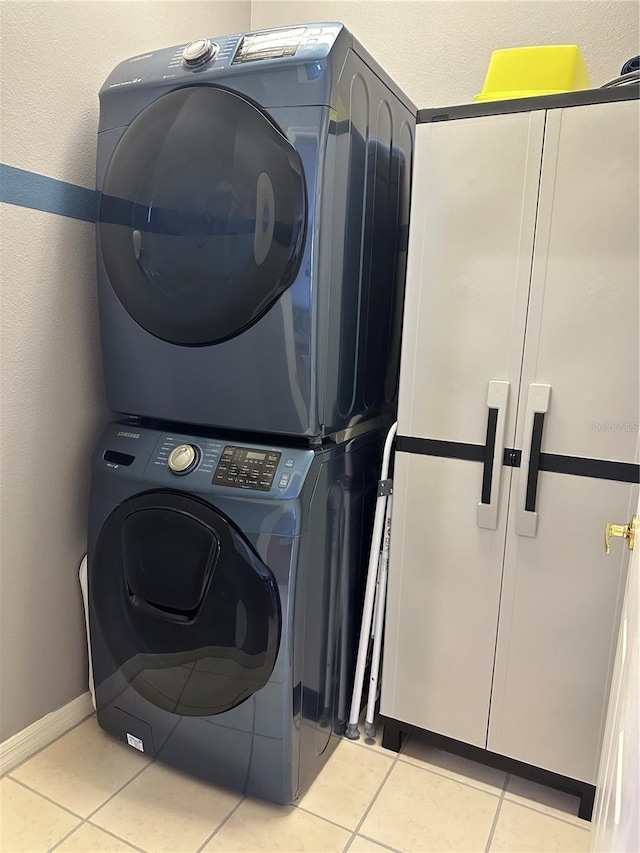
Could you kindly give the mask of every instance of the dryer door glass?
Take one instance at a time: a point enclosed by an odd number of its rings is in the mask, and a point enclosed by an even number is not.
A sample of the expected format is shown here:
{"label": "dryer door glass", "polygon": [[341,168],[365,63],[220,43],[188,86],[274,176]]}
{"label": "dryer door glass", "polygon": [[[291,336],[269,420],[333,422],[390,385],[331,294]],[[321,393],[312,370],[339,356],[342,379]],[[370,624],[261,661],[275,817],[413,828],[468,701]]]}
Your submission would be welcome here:
{"label": "dryer door glass", "polygon": [[303,249],[306,220],[306,195],[302,163],[297,151],[265,114],[239,95],[211,86],[193,86],[170,92],[144,109],[126,129],[114,151],[104,179],[99,212],[99,238],[101,254],[109,280],[126,311],[148,332],[168,342],[186,345],[212,344],[236,336],[261,318],[296,277]]}
{"label": "dryer door glass", "polygon": [[281,620],[278,590],[274,577],[236,527],[212,506],[185,494],[158,491],[144,494],[124,502],[106,519],[91,560],[89,585],[91,613],[109,651],[110,661],[94,660],[97,690],[116,674],[152,704],[179,715],[208,716],[232,709],[266,685],[274,668],[280,640]]}

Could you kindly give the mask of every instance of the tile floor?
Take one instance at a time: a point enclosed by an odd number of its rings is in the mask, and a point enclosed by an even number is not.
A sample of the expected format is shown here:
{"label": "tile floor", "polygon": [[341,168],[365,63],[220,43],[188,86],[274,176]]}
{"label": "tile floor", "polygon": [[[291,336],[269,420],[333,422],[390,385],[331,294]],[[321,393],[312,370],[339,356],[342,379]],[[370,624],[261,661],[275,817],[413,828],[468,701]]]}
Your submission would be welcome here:
{"label": "tile floor", "polygon": [[272,806],[199,782],[149,759],[101,731],[92,716],[0,779],[1,853],[36,853],[55,850],[61,853],[104,853],[132,851],[189,853],[235,851],[303,851],[307,853],[362,853],[450,851],[498,853],[588,851],[589,824],[577,818],[578,799],[431,748],[415,738],[407,740],[399,757],[376,744],[342,742],[315,783],[297,806]]}

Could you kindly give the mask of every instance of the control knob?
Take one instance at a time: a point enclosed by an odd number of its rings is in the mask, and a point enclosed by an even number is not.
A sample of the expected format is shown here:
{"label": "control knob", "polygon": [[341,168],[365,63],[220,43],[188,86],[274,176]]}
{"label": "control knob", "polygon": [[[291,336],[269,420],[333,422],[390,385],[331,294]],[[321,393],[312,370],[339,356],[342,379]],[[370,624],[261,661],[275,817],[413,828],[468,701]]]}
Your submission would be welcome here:
{"label": "control knob", "polygon": [[198,447],[190,444],[181,444],[174,448],[169,455],[168,460],[168,466],[172,473],[179,475],[187,474],[197,466],[200,456],[200,452]]}
{"label": "control knob", "polygon": [[218,44],[212,42],[208,39],[199,39],[190,43],[184,50],[182,56],[184,64],[189,67],[196,67],[203,64],[211,59],[216,57],[220,49]]}

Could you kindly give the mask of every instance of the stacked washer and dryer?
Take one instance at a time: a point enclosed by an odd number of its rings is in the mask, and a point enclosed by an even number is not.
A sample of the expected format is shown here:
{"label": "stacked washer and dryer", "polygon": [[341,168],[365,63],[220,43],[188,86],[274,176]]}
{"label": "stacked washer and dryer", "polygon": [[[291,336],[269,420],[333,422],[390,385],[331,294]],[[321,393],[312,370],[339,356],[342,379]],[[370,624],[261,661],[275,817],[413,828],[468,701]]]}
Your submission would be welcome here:
{"label": "stacked washer and dryer", "polygon": [[102,88],[98,151],[98,287],[106,387],[110,407],[123,417],[104,431],[93,456],[88,548],[89,632],[98,722],[130,745],[213,782],[278,802],[291,802],[304,792],[330,754],[345,726],[382,446],[396,406],[415,109],[410,102],[342,24],[326,23],[201,40],[135,57],[118,65]]}

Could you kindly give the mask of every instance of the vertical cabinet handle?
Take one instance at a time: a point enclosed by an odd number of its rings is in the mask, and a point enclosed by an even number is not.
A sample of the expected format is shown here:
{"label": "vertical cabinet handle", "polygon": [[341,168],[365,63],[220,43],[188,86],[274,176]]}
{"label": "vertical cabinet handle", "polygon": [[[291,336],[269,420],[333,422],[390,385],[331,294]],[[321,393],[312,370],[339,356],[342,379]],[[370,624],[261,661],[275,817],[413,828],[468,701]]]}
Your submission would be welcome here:
{"label": "vertical cabinet handle", "polygon": [[543,384],[530,384],[529,389],[525,419],[525,436],[530,436],[524,447],[522,465],[520,473],[519,494],[519,507],[516,518],[516,534],[535,538],[537,530],[537,520],[536,503],[541,450],[545,415],[548,411],[551,391],[551,386]]}
{"label": "vertical cabinet handle", "polygon": [[481,496],[481,500],[478,506],[477,522],[479,527],[487,529],[497,529],[499,502],[504,449],[504,439],[509,391],[510,384],[506,381],[494,381],[489,381],[487,400],[488,411]]}

